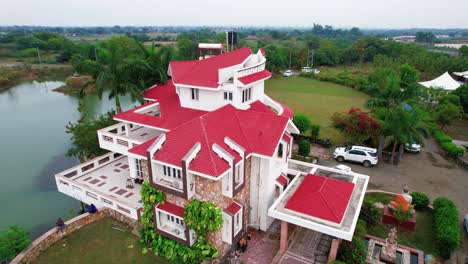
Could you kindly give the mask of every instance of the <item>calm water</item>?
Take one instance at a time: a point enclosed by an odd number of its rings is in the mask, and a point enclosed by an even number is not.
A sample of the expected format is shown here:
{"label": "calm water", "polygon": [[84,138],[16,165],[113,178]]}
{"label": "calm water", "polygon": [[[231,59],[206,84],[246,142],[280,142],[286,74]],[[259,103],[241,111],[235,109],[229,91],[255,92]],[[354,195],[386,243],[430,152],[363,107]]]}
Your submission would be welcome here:
{"label": "calm water", "polygon": [[[57,217],[70,218],[79,209],[79,203],[75,200],[58,192],[55,187],[54,174],[79,163],[78,159],[64,156],[71,144],[69,135],[65,133],[65,125],[70,121],[75,122],[80,116],[77,110],[78,101],[76,97],[68,96],[51,91],[64,83],[55,80],[45,82],[31,82],[22,84],[0,93],[0,199],[2,206],[0,214],[0,231],[12,224],[19,224],[30,230],[34,238],[54,226]],[[105,94],[101,102],[96,95],[86,97],[85,104],[89,113],[94,115],[108,111],[114,107],[114,100],[108,100]],[[124,110],[135,104],[128,98],[122,98],[121,102]]]}

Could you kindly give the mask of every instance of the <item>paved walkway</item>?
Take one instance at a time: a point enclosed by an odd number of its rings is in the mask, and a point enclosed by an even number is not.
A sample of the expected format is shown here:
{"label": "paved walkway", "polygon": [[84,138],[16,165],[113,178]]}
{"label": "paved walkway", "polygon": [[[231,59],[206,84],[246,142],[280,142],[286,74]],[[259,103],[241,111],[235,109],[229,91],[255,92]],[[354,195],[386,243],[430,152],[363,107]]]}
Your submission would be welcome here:
{"label": "paved walkway", "polygon": [[280,232],[280,221],[275,221],[266,232],[260,231],[253,231],[252,235],[252,239],[248,241],[247,251],[244,253],[236,260],[231,261],[231,263],[238,263],[267,264],[271,263],[274,257],[279,250]]}

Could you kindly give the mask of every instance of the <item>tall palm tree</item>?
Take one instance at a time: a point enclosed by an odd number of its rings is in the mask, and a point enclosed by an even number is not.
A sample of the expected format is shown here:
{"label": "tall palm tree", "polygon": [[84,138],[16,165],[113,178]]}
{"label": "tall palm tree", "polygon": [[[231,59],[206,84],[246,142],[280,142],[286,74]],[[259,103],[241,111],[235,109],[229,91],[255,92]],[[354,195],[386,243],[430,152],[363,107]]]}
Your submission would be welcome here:
{"label": "tall palm tree", "polygon": [[396,160],[398,162],[400,161],[403,153],[404,143],[421,142],[421,136],[427,137],[428,133],[424,124],[422,112],[417,108],[413,108],[412,110],[408,110],[401,106],[392,109],[384,108],[379,108],[377,111],[377,117],[381,124],[381,129],[383,137],[392,136],[394,141],[392,149],[391,164],[395,163],[395,159],[398,148],[398,157]]}

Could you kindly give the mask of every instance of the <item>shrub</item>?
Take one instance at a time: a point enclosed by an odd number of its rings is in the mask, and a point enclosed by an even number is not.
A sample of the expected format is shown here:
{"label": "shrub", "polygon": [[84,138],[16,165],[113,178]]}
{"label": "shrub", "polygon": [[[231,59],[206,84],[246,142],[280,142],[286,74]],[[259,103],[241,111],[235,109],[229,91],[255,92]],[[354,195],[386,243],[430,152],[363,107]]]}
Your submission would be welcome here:
{"label": "shrub", "polygon": [[194,230],[198,236],[202,236],[206,237],[209,232],[215,231],[220,229],[223,225],[222,212],[217,206],[210,202],[195,200],[190,201],[185,207],[184,212],[184,220],[187,227]]}
{"label": "shrub", "polygon": [[438,197],[440,198],[435,199],[433,204],[434,206],[435,236],[436,236],[437,248],[440,256],[446,259],[450,257],[451,252],[455,250],[460,244],[460,235],[458,217],[458,210],[454,203],[450,200],[446,198],[442,198]]}
{"label": "shrub", "polygon": [[333,261],[332,264],[346,264],[346,262],[338,261]]}
{"label": "shrub", "polygon": [[298,143],[298,151],[299,155],[304,156],[309,156],[310,152],[310,142],[305,139],[300,139]]}
{"label": "shrub", "polygon": [[446,142],[452,142],[452,138],[440,130],[435,130],[433,133],[433,134],[435,138],[439,143]]}
{"label": "shrub", "polygon": [[409,208],[405,209],[403,209],[403,205],[399,203],[397,207],[393,209],[393,214],[396,219],[400,222],[404,222],[408,221],[413,212],[413,210]]}
{"label": "shrub", "polygon": [[362,204],[360,213],[359,218],[367,223],[369,226],[377,224],[380,220],[382,216],[382,211],[378,208],[375,206],[375,202],[372,198],[365,197]]}
{"label": "shrub", "polygon": [[22,227],[15,225],[13,225],[0,233],[0,260],[10,260],[14,258],[18,254],[26,248],[30,243],[29,233]]}
{"label": "shrub", "polygon": [[364,264],[366,259],[367,249],[364,241],[361,237],[355,236],[353,236],[353,238],[351,242],[347,241],[343,241],[340,246],[338,252],[337,259],[340,261],[344,261],[345,263],[360,264]]}
{"label": "shrub", "polygon": [[320,131],[320,125],[310,125],[310,127],[311,135],[312,139],[316,140],[318,138]]}
{"label": "shrub", "polygon": [[296,113],[298,114],[294,114],[293,121],[293,122],[302,134],[309,130],[311,125],[311,121],[309,117],[306,115],[302,113]]}
{"label": "shrub", "polygon": [[427,208],[430,202],[429,197],[423,192],[413,192],[410,194],[412,197],[412,204],[413,204],[415,209],[422,209]]}

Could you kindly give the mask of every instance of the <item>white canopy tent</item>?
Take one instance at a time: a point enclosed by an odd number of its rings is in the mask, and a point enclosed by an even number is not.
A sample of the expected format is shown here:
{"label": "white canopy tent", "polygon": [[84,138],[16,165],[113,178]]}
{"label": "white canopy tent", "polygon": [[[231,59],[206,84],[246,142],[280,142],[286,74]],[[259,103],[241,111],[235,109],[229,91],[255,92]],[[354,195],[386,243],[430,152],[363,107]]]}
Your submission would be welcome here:
{"label": "white canopy tent", "polygon": [[453,74],[458,76],[463,77],[463,78],[468,80],[468,71],[463,71],[465,72],[453,72]]}
{"label": "white canopy tent", "polygon": [[428,88],[442,89],[448,92],[456,90],[457,88],[461,86],[461,84],[457,81],[452,78],[448,72],[445,72],[445,73],[438,77],[432,80],[424,82],[420,82],[418,83]]}

